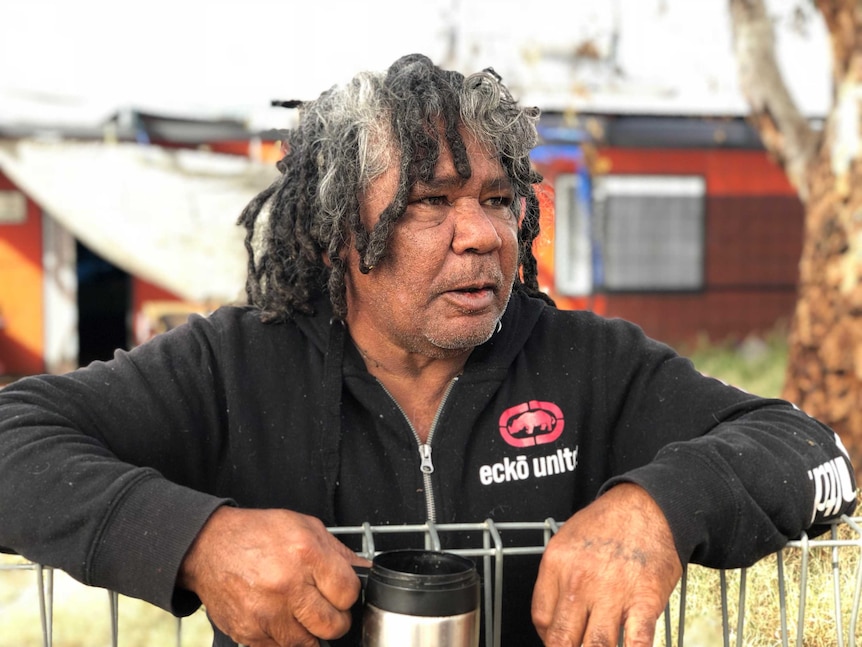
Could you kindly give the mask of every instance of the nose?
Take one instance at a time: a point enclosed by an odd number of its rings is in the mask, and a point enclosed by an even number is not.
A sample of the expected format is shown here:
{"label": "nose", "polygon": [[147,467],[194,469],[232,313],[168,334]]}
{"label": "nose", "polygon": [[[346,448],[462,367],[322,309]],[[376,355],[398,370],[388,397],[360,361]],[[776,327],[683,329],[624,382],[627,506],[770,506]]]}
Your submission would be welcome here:
{"label": "nose", "polygon": [[477,200],[472,199],[455,204],[455,222],[452,246],[454,251],[459,254],[469,252],[482,254],[494,251],[502,245],[502,239],[497,229],[499,217],[487,214]]}

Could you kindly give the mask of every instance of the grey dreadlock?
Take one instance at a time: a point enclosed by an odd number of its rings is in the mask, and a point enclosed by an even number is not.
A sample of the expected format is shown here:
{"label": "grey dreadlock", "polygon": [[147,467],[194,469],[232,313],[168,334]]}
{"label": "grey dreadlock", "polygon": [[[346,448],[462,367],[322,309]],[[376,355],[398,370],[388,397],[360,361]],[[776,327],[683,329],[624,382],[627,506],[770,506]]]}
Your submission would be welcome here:
{"label": "grey dreadlock", "polygon": [[[352,238],[360,257],[360,272],[367,273],[385,254],[393,225],[406,209],[409,190],[418,181],[432,178],[441,142],[450,148],[457,172],[466,179],[471,172],[465,147],[458,130],[460,124],[500,153],[500,162],[511,181],[517,197],[525,197],[526,209],[518,235],[521,276],[516,278],[514,289],[551,301],[538,288],[536,263],[531,245],[539,232],[539,205],[532,185],[543,179],[530,165],[528,154],[537,141],[538,108],[520,108],[492,68],[468,77],[436,67],[427,56],[412,54],[397,60],[385,74],[360,73],[345,87],[332,87],[317,99],[301,105],[299,126],[284,132],[287,153],[277,166],[283,175],[248,205],[237,222],[246,228],[245,242],[249,258],[246,290],[249,303],[259,309],[263,321],[283,321],[300,313],[313,314],[313,300],[327,293],[337,317],[346,317],[343,248]],[[400,164],[399,189],[371,232],[366,230],[359,219],[359,194],[395,160]],[[514,200],[512,210],[519,212],[521,200]]]}

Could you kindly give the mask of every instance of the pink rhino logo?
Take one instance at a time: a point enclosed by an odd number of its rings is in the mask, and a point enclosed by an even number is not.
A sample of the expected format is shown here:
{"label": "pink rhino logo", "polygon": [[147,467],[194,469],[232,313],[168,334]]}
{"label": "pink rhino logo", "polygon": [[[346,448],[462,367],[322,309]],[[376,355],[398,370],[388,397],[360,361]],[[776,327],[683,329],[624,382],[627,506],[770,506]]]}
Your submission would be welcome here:
{"label": "pink rhino logo", "polygon": [[501,435],[508,444],[517,447],[524,447],[554,442],[562,433],[564,426],[563,414],[559,407],[553,403],[540,401],[530,401],[505,410],[498,421]]}
{"label": "pink rhino logo", "polygon": [[556,418],[546,411],[542,410],[536,411],[528,411],[518,416],[512,420],[508,426],[509,434],[513,436],[533,435],[536,430],[542,433],[547,433],[552,431],[556,422]]}

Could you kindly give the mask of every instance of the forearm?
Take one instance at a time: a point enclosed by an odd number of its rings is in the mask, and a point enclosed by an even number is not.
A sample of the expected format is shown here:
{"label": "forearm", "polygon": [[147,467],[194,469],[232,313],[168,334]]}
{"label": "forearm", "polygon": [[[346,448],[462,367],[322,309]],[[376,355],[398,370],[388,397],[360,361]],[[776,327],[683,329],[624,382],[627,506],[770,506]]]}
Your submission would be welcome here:
{"label": "forearm", "polygon": [[0,465],[0,506],[3,522],[0,526],[0,545],[10,548],[34,561],[64,570],[79,581],[143,599],[179,615],[190,613],[200,603],[191,596],[175,593],[175,580],[182,558],[212,511],[226,501],[170,482],[151,469],[139,468],[110,459],[78,456],[71,460],[45,451],[42,474],[27,473],[27,462],[19,461],[20,471],[11,472]]}
{"label": "forearm", "polygon": [[[155,367],[153,357],[177,357],[166,353],[142,357],[138,354],[121,354],[117,359],[63,376],[45,376],[21,380],[0,392],[0,534],[0,544],[41,563],[60,568],[84,583],[109,588],[172,609],[173,583],[180,560],[208,516],[224,500],[200,493],[213,490],[206,479],[216,451],[219,423],[214,414],[218,403],[205,404],[184,381],[185,393],[177,387],[176,359],[170,371]],[[196,388],[202,395],[213,388],[204,382]]]}
{"label": "forearm", "polygon": [[[825,523],[851,511],[855,503],[855,485],[850,464],[831,431],[789,406],[768,406],[720,425],[703,437],[670,445],[660,451],[653,462],[630,472],[611,482],[630,481],[643,486],[660,505],[672,528],[681,559],[721,568],[745,566],[778,549],[814,524]],[[818,476],[825,468],[835,475],[831,488],[818,487]]]}

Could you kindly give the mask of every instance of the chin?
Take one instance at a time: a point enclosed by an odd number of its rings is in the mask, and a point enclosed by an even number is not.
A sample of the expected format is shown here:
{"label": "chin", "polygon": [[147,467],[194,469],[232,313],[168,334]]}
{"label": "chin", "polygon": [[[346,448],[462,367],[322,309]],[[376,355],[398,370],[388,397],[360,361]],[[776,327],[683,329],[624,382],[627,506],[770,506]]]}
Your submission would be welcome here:
{"label": "chin", "polygon": [[427,338],[434,346],[440,349],[445,355],[447,351],[454,351],[458,352],[471,349],[484,343],[490,339],[496,330],[497,322],[495,319],[492,323],[485,325],[467,327],[445,333],[437,334],[429,334]]}

